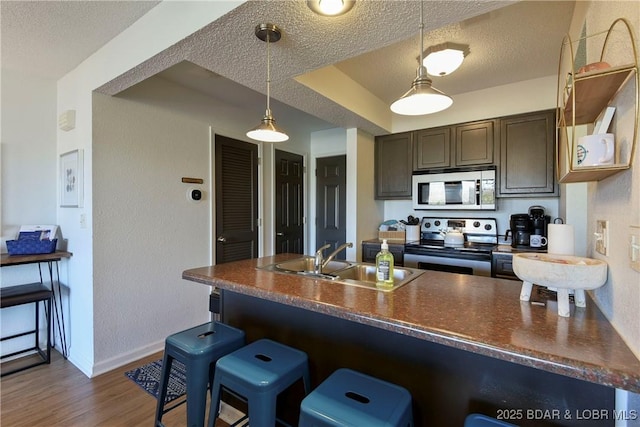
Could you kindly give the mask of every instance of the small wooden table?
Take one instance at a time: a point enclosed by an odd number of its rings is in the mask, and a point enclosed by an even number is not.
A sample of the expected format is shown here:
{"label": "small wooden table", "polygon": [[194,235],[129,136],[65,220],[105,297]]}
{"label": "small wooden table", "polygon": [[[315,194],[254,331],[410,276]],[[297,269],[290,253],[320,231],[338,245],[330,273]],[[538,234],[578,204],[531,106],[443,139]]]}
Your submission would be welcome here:
{"label": "small wooden table", "polygon": [[42,254],[18,255],[1,254],[0,259],[0,267],[5,267],[29,264],[37,264],[39,272],[40,280],[39,285],[48,290],[44,285],[41,263],[46,263],[48,268],[50,282],[51,284],[50,290],[52,294],[53,310],[61,343],[62,353],[65,360],[68,356],[68,351],[62,303],[62,294],[59,279],[59,269],[58,262],[62,259],[71,257],[72,253],[65,251],[57,251],[52,253]]}

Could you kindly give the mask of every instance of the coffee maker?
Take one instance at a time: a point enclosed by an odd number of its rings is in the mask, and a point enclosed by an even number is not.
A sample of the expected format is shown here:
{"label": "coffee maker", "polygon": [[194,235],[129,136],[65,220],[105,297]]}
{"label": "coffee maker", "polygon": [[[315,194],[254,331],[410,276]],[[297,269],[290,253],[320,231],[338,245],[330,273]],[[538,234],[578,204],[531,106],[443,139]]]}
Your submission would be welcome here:
{"label": "coffee maker", "polygon": [[[531,235],[537,235],[547,237],[547,233],[548,225],[550,222],[550,216],[545,214],[544,207],[540,206],[531,206],[529,209],[529,215],[531,223]],[[548,245],[545,244],[541,247],[545,247]]]}
{"label": "coffee maker", "polygon": [[528,213],[523,213],[519,214],[512,214],[510,217],[510,230],[508,230],[505,239],[508,237],[510,231],[512,238],[511,246],[515,248],[518,247],[528,247],[530,243],[530,237],[532,229],[531,226],[532,222]]}

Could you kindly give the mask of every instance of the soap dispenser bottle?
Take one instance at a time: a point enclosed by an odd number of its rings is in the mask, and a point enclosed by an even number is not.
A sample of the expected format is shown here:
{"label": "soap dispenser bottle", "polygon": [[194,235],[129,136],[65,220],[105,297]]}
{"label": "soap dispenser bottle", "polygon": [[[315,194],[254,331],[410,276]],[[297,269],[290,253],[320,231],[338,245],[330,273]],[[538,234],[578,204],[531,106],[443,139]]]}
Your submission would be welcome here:
{"label": "soap dispenser bottle", "polygon": [[376,256],[376,286],[382,288],[392,288],[394,281],[394,275],[393,271],[394,267],[394,260],[393,255],[389,252],[387,240],[383,239],[381,246],[381,251]]}

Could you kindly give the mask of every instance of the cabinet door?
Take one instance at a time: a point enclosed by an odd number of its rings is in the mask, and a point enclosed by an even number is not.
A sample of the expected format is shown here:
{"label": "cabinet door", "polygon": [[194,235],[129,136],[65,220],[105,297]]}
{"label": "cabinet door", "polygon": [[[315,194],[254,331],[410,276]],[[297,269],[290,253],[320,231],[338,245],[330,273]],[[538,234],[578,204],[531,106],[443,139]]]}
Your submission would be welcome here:
{"label": "cabinet door", "polygon": [[381,244],[367,243],[362,243],[362,261],[369,263],[375,263],[375,259],[377,254],[381,248]]}
{"label": "cabinet door", "polygon": [[[362,242],[362,261],[367,263],[371,263],[375,264],[376,260],[376,255],[380,252],[381,248],[381,244],[377,243],[366,243]],[[394,257],[394,266],[403,266],[404,245],[394,245],[389,245],[389,250]]]}
{"label": "cabinet door", "polygon": [[407,132],[405,133],[395,134],[376,137],[375,144],[375,181],[376,199],[411,199],[412,169],[413,163],[412,159],[413,153],[413,132]]}
{"label": "cabinet door", "polygon": [[488,121],[476,122],[455,126],[455,165],[460,166],[483,165],[494,164],[494,147],[495,143],[494,134],[494,121]]}
{"label": "cabinet door", "polygon": [[451,167],[451,158],[450,129],[449,127],[438,128],[421,130],[416,132],[415,152],[414,161],[414,170],[421,170],[448,167]]}
{"label": "cabinet door", "polygon": [[555,123],[555,110],[534,113],[507,117],[500,119],[500,176],[499,197],[532,196],[544,195],[549,196],[558,195],[558,190],[555,181],[554,141]]}

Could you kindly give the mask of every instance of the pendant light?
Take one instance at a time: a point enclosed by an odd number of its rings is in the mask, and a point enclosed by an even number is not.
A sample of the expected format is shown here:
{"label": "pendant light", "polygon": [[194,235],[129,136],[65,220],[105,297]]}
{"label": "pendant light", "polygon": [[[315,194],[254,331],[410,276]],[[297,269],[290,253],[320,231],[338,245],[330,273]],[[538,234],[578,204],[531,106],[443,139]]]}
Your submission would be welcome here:
{"label": "pendant light", "polygon": [[403,115],[422,115],[434,113],[441,111],[452,105],[453,101],[451,98],[440,91],[432,87],[432,80],[428,77],[426,68],[423,64],[423,33],[424,29],[423,16],[423,2],[421,0],[420,5],[420,55],[418,68],[416,77],[412,83],[412,87],[400,98],[391,104],[390,108],[395,113]]}
{"label": "pendant light", "polygon": [[277,126],[270,110],[270,43],[279,41],[281,37],[281,31],[275,24],[258,24],[255,29],[255,34],[261,41],[265,41],[267,45],[267,97],[265,114],[260,124],[246,133],[249,138],[264,142],[281,142],[286,141],[290,138],[286,133]]}

